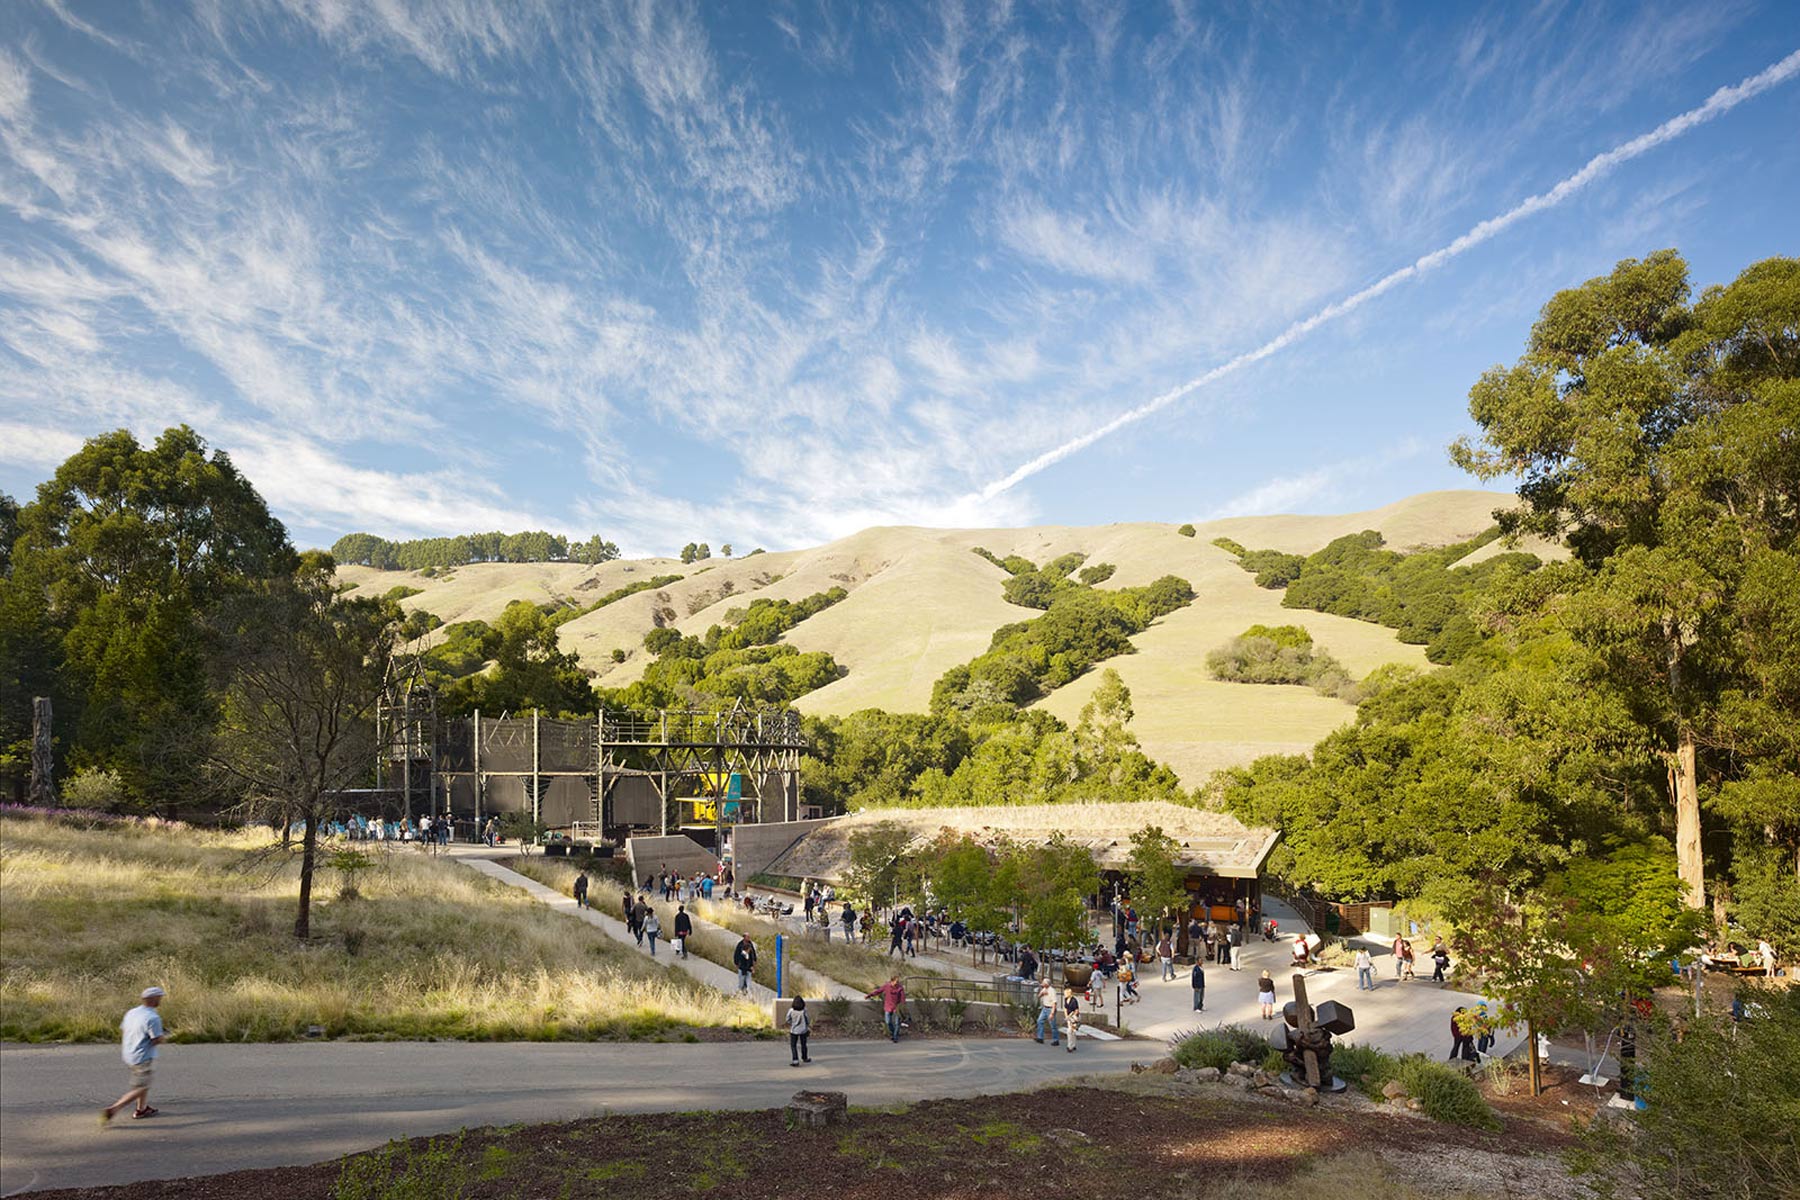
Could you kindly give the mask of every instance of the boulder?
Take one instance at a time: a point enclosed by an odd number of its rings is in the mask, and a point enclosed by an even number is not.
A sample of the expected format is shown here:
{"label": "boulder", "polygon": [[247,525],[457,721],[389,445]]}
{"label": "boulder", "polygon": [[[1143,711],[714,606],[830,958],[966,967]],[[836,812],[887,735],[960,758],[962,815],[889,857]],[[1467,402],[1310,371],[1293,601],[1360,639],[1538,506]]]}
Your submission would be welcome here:
{"label": "boulder", "polygon": [[1405,1106],[1408,1110],[1416,1112],[1422,1111],[1422,1104],[1417,1098],[1410,1098],[1405,1101]]}
{"label": "boulder", "polygon": [[1157,1060],[1148,1067],[1148,1072],[1163,1075],[1174,1075],[1178,1068],[1172,1057],[1165,1057]]}
{"label": "boulder", "polygon": [[1405,1098],[1407,1094],[1405,1087],[1398,1080],[1390,1080],[1381,1087],[1381,1094],[1389,1101]]}
{"label": "boulder", "polygon": [[1279,1087],[1277,1091],[1280,1097],[1287,1102],[1303,1106],[1312,1106],[1318,1103],[1317,1093],[1313,1089],[1305,1088]]}
{"label": "boulder", "polygon": [[1219,1082],[1237,1088],[1244,1089],[1249,1087],[1249,1080],[1243,1076],[1229,1073],[1220,1077]]}
{"label": "boulder", "polygon": [[1256,1069],[1251,1064],[1242,1062],[1233,1062],[1228,1069],[1232,1075],[1248,1078],[1254,1074]]}
{"label": "boulder", "polygon": [[1275,1082],[1273,1077],[1263,1070],[1256,1069],[1250,1077],[1252,1083],[1255,1087],[1260,1088],[1269,1086]]}
{"label": "boulder", "polygon": [[794,1094],[786,1110],[791,1124],[804,1127],[824,1127],[845,1122],[847,1116],[847,1095],[842,1092],[801,1091]]}
{"label": "boulder", "polygon": [[1221,1072],[1216,1068],[1208,1066],[1198,1069],[1195,1074],[1199,1081],[1206,1082],[1211,1082],[1218,1081],[1221,1077]]}

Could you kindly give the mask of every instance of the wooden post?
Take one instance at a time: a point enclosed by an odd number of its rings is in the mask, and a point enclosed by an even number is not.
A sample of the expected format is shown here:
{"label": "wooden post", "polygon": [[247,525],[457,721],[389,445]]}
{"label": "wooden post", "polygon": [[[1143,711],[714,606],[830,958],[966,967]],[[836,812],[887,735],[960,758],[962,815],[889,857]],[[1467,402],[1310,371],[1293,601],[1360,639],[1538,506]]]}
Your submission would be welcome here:
{"label": "wooden post", "polygon": [[52,702],[50,697],[38,696],[32,700],[32,747],[31,752],[30,801],[33,806],[54,807],[57,802],[53,773],[54,767],[52,732],[53,725]]}
{"label": "wooden post", "polygon": [[1526,1025],[1526,1036],[1528,1051],[1528,1070],[1529,1092],[1532,1097],[1538,1097],[1542,1092],[1542,1085],[1535,1024],[1527,1018]]}
{"label": "wooden post", "polygon": [[482,831],[483,809],[483,780],[481,772],[481,721],[479,709],[475,709],[473,715],[473,760],[475,823],[476,838],[479,842]]}
{"label": "wooden post", "polygon": [[540,796],[541,788],[539,730],[540,711],[534,707],[532,726],[532,820],[534,828],[539,825],[541,812],[540,805]]}

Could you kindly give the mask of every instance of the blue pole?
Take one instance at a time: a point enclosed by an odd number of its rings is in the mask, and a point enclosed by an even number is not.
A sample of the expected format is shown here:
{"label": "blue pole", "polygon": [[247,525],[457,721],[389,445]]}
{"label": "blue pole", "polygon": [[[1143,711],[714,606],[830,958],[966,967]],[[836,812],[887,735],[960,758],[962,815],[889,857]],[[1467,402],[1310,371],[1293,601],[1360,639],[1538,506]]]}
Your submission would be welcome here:
{"label": "blue pole", "polygon": [[781,998],[783,994],[784,964],[783,958],[784,946],[784,935],[777,934],[775,944],[776,984],[775,989],[776,998]]}

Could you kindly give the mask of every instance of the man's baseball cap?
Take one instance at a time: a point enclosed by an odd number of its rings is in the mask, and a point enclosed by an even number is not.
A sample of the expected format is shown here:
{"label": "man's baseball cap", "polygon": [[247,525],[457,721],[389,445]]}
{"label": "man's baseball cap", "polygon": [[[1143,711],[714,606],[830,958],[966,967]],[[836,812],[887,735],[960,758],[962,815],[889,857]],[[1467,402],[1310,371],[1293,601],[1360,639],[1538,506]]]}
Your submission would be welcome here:
{"label": "man's baseball cap", "polygon": [[164,997],[166,994],[165,990],[159,986],[151,986],[142,991],[140,998],[145,999]]}

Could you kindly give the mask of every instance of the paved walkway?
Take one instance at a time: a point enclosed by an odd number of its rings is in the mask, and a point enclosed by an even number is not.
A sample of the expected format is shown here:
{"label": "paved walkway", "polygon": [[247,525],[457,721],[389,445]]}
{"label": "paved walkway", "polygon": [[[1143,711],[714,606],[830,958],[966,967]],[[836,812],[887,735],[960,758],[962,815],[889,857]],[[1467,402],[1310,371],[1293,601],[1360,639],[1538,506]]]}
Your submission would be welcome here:
{"label": "paved walkway", "polygon": [[567,1120],[610,1112],[764,1108],[783,1105],[799,1087],[842,1089],[856,1105],[1016,1091],[1079,1072],[1115,1071],[1158,1054],[1143,1042],[1085,1043],[1073,1054],[1021,1040],[968,1039],[814,1042],[812,1067],[790,1069],[785,1041],[684,1044],[545,1043],[346,1043],[170,1046],[160,1057],[153,1099],[162,1115],[140,1123],[122,1117],[104,1132],[96,1129],[95,1112],[120,1092],[126,1079],[115,1046],[0,1047],[0,1194],[54,1187],[90,1186],[319,1161],[379,1145],[388,1139],[510,1123]]}
{"label": "paved walkway", "polygon": [[[683,971],[709,985],[731,994],[737,992],[737,973],[732,969],[694,955],[684,958],[676,955],[668,938],[661,939],[658,953],[653,957],[639,946],[623,922],[596,907],[580,908],[572,898],[497,863],[495,857],[517,857],[515,852],[502,853],[481,847],[458,847],[452,852],[453,861],[522,891],[554,911],[583,921],[659,965]],[[795,986],[805,988],[805,994],[860,998],[862,993],[790,963],[786,969],[795,974]],[[752,983],[749,996],[760,1004],[774,1000],[773,991],[759,984]],[[728,929],[695,918],[696,931],[711,930],[734,939],[738,936]],[[774,948],[760,945],[759,954],[770,955]],[[597,894],[603,904],[608,893],[601,888]]]}

